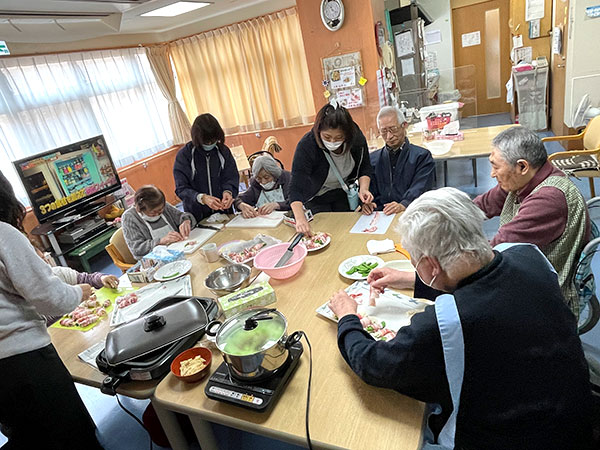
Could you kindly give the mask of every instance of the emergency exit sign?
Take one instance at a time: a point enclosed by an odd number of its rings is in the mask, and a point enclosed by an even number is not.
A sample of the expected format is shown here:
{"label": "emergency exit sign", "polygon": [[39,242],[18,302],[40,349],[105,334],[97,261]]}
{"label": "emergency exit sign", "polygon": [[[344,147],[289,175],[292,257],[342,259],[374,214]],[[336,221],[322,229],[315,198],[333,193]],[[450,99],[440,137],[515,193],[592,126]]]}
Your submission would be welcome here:
{"label": "emergency exit sign", "polygon": [[10,55],[10,52],[5,42],[6,41],[0,41],[0,55]]}

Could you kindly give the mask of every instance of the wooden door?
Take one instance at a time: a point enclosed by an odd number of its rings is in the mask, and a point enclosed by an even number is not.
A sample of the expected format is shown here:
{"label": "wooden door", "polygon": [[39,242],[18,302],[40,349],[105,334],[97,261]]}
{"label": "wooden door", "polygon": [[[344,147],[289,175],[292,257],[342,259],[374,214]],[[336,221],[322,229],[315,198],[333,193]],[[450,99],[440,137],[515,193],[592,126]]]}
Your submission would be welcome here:
{"label": "wooden door", "polygon": [[551,124],[551,128],[556,136],[571,134],[564,123],[565,91],[565,81],[566,53],[568,30],[568,18],[569,0],[556,0],[555,5],[553,27],[558,27],[561,31],[561,40],[562,46],[560,55],[552,53],[551,58],[550,87]]}
{"label": "wooden door", "polygon": [[463,115],[475,115],[508,112],[511,104],[506,103],[506,93],[505,84],[509,80],[511,67],[510,58],[510,34],[508,25],[509,13],[509,0],[492,0],[457,8],[452,10],[455,74],[457,89],[461,90],[461,86],[474,86],[476,97],[468,108],[463,110]]}

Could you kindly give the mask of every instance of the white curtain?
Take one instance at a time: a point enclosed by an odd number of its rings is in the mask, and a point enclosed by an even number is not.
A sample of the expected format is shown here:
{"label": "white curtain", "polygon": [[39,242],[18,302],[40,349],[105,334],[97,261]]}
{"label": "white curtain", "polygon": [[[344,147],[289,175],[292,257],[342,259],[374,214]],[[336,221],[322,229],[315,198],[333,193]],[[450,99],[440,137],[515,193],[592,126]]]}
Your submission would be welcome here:
{"label": "white curtain", "polygon": [[143,48],[126,49],[8,58],[0,59],[0,169],[12,183],[19,198],[27,204],[27,197],[11,162],[25,157],[103,133],[114,162],[119,167],[172,145],[173,140],[167,110],[168,103],[160,91]]}

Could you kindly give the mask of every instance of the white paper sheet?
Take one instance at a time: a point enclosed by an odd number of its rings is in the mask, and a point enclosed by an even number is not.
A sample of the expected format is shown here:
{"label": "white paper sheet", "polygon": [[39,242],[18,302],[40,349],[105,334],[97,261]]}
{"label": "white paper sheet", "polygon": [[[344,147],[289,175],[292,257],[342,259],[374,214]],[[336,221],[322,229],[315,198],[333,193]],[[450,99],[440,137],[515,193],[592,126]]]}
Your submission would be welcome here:
{"label": "white paper sheet", "polygon": [[520,35],[517,35],[513,36],[513,48],[518,48],[523,47],[523,36],[519,34]]}
{"label": "white paper sheet", "polygon": [[96,363],[96,358],[99,353],[105,348],[105,342],[106,341],[102,340],[80,353],[78,356],[82,361],[89,365],[98,370],[98,367]]}
{"label": "white paper sheet", "polygon": [[480,45],[481,42],[480,31],[476,31],[470,33],[462,34],[462,47],[468,47],[473,46]]}
{"label": "white paper sheet", "polygon": [[412,31],[404,31],[406,32],[395,33],[395,40],[397,57],[402,58],[400,57],[411,55],[415,53],[412,35]]}
{"label": "white paper sheet", "polygon": [[545,0],[526,0],[525,11],[525,21],[531,21],[536,19],[540,19],[544,17],[544,12]]}
{"label": "white paper sheet", "polygon": [[440,43],[442,42],[442,38],[441,31],[439,30],[431,30],[425,32],[425,45],[429,45],[433,44]]}
{"label": "white paper sheet", "polygon": [[386,215],[381,210],[368,215],[361,215],[349,233],[360,234],[385,234],[387,231],[395,216],[395,214],[390,215]]}
{"label": "white paper sheet", "polygon": [[330,73],[330,88],[334,90],[342,89],[356,86],[356,76],[354,67],[345,67],[338,69],[332,70]]}
{"label": "white paper sheet", "polygon": [[401,62],[402,76],[410,75],[414,75],[415,73],[414,62],[412,58],[408,58],[406,59],[401,59]]}

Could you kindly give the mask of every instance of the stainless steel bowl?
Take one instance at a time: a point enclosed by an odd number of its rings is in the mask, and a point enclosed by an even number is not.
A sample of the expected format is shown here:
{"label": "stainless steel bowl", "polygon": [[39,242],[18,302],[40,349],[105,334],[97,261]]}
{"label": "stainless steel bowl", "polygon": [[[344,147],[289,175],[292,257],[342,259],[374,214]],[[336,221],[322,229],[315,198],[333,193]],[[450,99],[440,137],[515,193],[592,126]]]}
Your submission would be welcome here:
{"label": "stainless steel bowl", "polygon": [[219,296],[228,294],[246,286],[252,269],[247,265],[243,264],[231,264],[219,268],[208,275],[204,281],[206,287],[214,293]]}

